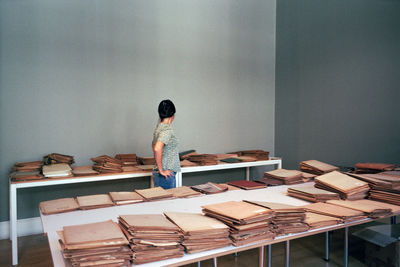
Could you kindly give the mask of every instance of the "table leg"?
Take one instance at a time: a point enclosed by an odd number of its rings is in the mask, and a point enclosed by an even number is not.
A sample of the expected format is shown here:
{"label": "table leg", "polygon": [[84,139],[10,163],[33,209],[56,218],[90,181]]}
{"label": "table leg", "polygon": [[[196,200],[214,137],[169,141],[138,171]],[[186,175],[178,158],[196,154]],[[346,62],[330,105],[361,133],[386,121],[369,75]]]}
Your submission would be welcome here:
{"label": "table leg", "polygon": [[325,232],[325,256],[324,260],[327,261],[329,261],[329,252],[330,254],[329,245],[330,239],[329,235],[329,231],[327,232]]}
{"label": "table leg", "polygon": [[199,262],[201,261],[197,262],[197,266],[200,267],[201,267],[201,262]]}
{"label": "table leg", "polygon": [[151,175],[150,178],[150,188],[154,188],[154,182],[153,175]]}
{"label": "table leg", "polygon": [[259,267],[264,267],[265,265],[265,253],[264,255],[265,248],[266,247],[262,246],[260,247],[259,248]]}
{"label": "table leg", "polygon": [[345,241],[344,248],[344,267],[348,267],[348,229],[349,231],[348,227],[346,227],[344,228],[345,232],[345,238],[344,243]]}
{"label": "table leg", "polygon": [[214,259],[213,257],[213,266],[216,267],[217,267],[218,264],[216,256]]}
{"label": "table leg", "polygon": [[282,161],[280,160],[277,167],[279,168],[277,169],[281,169],[282,167]]}
{"label": "table leg", "polygon": [[250,167],[246,167],[246,180],[249,181],[250,179]]}
{"label": "table leg", "polygon": [[17,265],[18,263],[18,251],[17,220],[17,203],[16,190],[15,186],[10,184],[10,190],[9,194],[10,200],[10,237],[12,244],[12,265]]}
{"label": "table leg", "polygon": [[177,172],[176,175],[176,187],[182,187],[182,172]]}
{"label": "table leg", "polygon": [[391,219],[391,224],[396,224],[396,216],[392,216]]}
{"label": "table leg", "polygon": [[272,267],[272,245],[268,245],[268,267]]}
{"label": "table leg", "polygon": [[288,239],[286,242],[286,249],[285,253],[286,259],[285,266],[288,267],[290,266],[290,242]]}

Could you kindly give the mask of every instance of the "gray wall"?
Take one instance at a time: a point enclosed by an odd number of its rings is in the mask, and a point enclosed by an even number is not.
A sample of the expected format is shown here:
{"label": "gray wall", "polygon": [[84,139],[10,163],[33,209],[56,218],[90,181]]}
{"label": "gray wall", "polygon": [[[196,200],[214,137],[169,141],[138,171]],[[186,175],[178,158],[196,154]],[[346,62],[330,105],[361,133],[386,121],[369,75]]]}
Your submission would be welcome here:
{"label": "gray wall", "polygon": [[[240,149],[262,148],[274,152],[275,74],[275,0],[234,1],[230,0],[160,0],[130,1],[46,0],[0,0],[0,148],[1,152],[0,175],[0,221],[8,220],[8,172],[16,161],[38,160],[47,153],[56,152],[75,155],[77,165],[90,164],[89,158],[100,154],[135,153],[143,156],[151,155],[150,143],[157,118],[156,108],[160,100],[170,97],[178,107],[174,127],[181,141],[181,150],[194,148],[201,152],[225,152]],[[38,201],[56,198],[148,186],[147,179],[116,184],[108,182],[22,190],[18,198],[19,218],[37,216]],[[244,176],[243,172],[234,171],[225,175],[226,179]]]}
{"label": "gray wall", "polygon": [[284,167],[297,168],[300,160],[317,159],[339,165],[352,166],[357,162],[381,162],[400,163],[400,28],[400,0],[333,0],[329,1],[313,0],[278,0],[277,4],[276,109],[276,128],[275,152],[284,158]]}

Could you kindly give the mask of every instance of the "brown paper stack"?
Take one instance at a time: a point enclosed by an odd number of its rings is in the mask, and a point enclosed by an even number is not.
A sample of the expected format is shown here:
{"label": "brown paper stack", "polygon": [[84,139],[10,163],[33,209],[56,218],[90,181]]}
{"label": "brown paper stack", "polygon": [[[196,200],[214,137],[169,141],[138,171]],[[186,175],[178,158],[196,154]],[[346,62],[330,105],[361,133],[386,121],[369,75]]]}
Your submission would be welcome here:
{"label": "brown paper stack", "polygon": [[211,194],[220,193],[224,192],[228,190],[228,187],[226,186],[210,182],[207,182],[209,183],[199,185],[191,186],[191,188],[195,190],[204,194]]}
{"label": "brown paper stack", "polygon": [[303,178],[302,172],[295,170],[278,169],[270,171],[264,173],[264,178],[271,179],[280,180],[285,184],[289,185],[294,184],[303,183],[302,176]]}
{"label": "brown paper stack", "polygon": [[258,183],[265,184],[266,186],[270,186],[283,185],[284,183],[284,181],[282,180],[270,178],[260,178],[262,179],[258,179],[254,181]]}
{"label": "brown paper stack", "polygon": [[326,202],[327,200],[334,199],[340,199],[340,197],[338,193],[333,192],[317,188],[312,185],[308,186],[304,186],[290,187],[287,189],[288,195],[294,197],[314,202]]}
{"label": "brown paper stack", "polygon": [[265,188],[268,187],[264,184],[259,183],[252,181],[243,180],[239,180],[237,181],[232,181],[228,182],[228,185],[234,186],[238,188],[244,189],[245,190],[249,190]]}
{"label": "brown paper stack", "polygon": [[142,196],[146,201],[154,201],[164,199],[169,199],[173,198],[173,194],[160,187],[153,187],[155,188],[141,189],[136,189],[135,192]]}
{"label": "brown paper stack", "polygon": [[72,170],[69,164],[63,163],[58,163],[56,164],[44,165],[42,168],[43,175],[47,178],[54,178],[67,177],[71,177],[72,175]]}
{"label": "brown paper stack", "polygon": [[315,203],[303,206],[306,210],[311,212],[316,213],[323,215],[335,217],[341,219],[341,222],[345,223],[354,221],[362,219],[367,217],[364,212],[348,208],[335,205],[327,203],[323,203],[319,202],[320,203]]}
{"label": "brown paper stack", "polygon": [[374,189],[370,190],[369,198],[373,200],[381,201],[389,203],[396,205],[400,205],[400,190],[377,190]]}
{"label": "brown paper stack", "polygon": [[42,170],[43,162],[41,161],[32,161],[30,162],[18,162],[14,164],[13,169],[14,172],[39,172]]}
{"label": "brown paper stack", "polygon": [[188,198],[198,196],[204,195],[203,194],[199,192],[194,190],[187,186],[182,186],[180,187],[167,189],[166,191],[173,194],[173,197],[178,198]]}
{"label": "brown paper stack", "polygon": [[84,210],[91,209],[102,208],[107,207],[115,205],[114,204],[108,194],[96,194],[98,195],[79,196],[76,198],[79,205],[80,209]]}
{"label": "brown paper stack", "polygon": [[73,156],[65,155],[57,153],[52,153],[44,157],[43,160],[44,164],[48,165],[49,164],[65,163],[69,165],[73,164],[74,162],[74,158]]}
{"label": "brown paper stack", "polygon": [[240,190],[242,189],[234,186],[233,186],[223,183],[222,183],[218,185],[221,185],[219,186],[227,187],[227,191],[231,191]]}
{"label": "brown paper stack", "polygon": [[369,188],[368,183],[359,180],[337,171],[332,171],[332,172],[319,176],[315,178],[315,187],[326,190],[339,193],[342,199],[354,200],[361,199],[365,198],[368,194]]}
{"label": "brown paper stack", "polygon": [[217,155],[211,154],[193,154],[189,156],[186,159],[197,164],[201,166],[208,165],[214,165],[218,164],[218,160]]}
{"label": "brown paper stack", "polygon": [[271,222],[274,214],[271,210],[246,202],[231,201],[221,203],[202,206],[205,215],[218,219],[230,226],[230,236],[235,246],[239,246],[263,240],[272,240],[275,236]]}
{"label": "brown paper stack", "polygon": [[180,166],[183,167],[190,167],[197,166],[199,165],[195,163],[188,160],[183,160],[181,161],[180,162]]}
{"label": "brown paper stack", "polygon": [[122,215],[118,218],[120,226],[130,243],[133,254],[132,260],[134,264],[140,264],[173,258],[182,257],[184,254],[184,248],[180,245],[183,239],[183,235],[178,227],[160,214],[148,214],[144,215]]}
{"label": "brown paper stack", "polygon": [[300,168],[302,171],[318,175],[320,175],[328,173],[332,171],[339,170],[339,168],[335,166],[316,160],[306,160],[308,161],[304,161],[300,162]]}
{"label": "brown paper stack", "polygon": [[314,229],[324,227],[335,225],[340,223],[341,221],[341,219],[335,217],[323,215],[316,213],[310,212],[306,212],[305,223],[307,223],[309,225],[310,229]]}
{"label": "brown paper stack", "polygon": [[121,161],[112,157],[106,155],[102,155],[91,159],[94,163],[93,165],[93,169],[101,173],[118,173],[122,172],[122,165]]}
{"label": "brown paper stack", "polygon": [[143,197],[137,193],[135,192],[109,192],[109,194],[111,198],[115,205],[121,205],[137,203],[145,201]]}
{"label": "brown paper stack", "polygon": [[184,237],[182,244],[185,248],[185,250],[188,254],[224,247],[230,245],[231,241],[229,238],[229,227],[223,223],[213,218],[208,217],[201,214],[174,212],[164,212],[168,219],[178,226]]}
{"label": "brown paper stack", "polygon": [[141,165],[155,165],[156,163],[155,158],[153,157],[137,157],[138,163]]}
{"label": "brown paper stack", "polygon": [[383,206],[376,203],[376,201],[364,199],[360,199],[362,200],[352,200],[354,201],[346,200],[331,200],[327,201],[327,203],[335,205],[352,209],[364,212],[367,216],[373,218],[377,218],[389,216],[392,212],[392,209],[390,208],[383,207]]}
{"label": "brown paper stack", "polygon": [[138,165],[137,159],[137,155],[135,154],[118,154],[114,157],[117,159],[121,161],[122,167],[130,167]]}
{"label": "brown paper stack", "polygon": [[64,226],[62,231],[57,232],[60,237],[60,242],[64,258],[70,261],[73,266],[129,266],[132,252],[127,245],[129,244],[118,224],[110,220],[102,222],[81,225],[69,226]]}
{"label": "brown paper stack", "polygon": [[73,175],[76,176],[90,176],[97,175],[100,173],[94,170],[93,170],[92,166],[88,165],[90,166],[78,166],[73,168],[72,171]]}
{"label": "brown paper stack", "polygon": [[240,155],[233,153],[222,153],[218,154],[215,155],[217,155],[217,159],[219,160],[223,160],[224,159],[237,157]]}
{"label": "brown paper stack", "polygon": [[303,232],[308,230],[309,226],[304,222],[305,218],[305,209],[302,207],[295,206],[278,203],[272,202],[255,201],[251,201],[245,200],[245,201],[265,208],[270,210],[274,212],[274,216],[272,220],[274,231],[277,235],[284,235],[288,234],[293,233]]}
{"label": "brown paper stack", "polygon": [[388,172],[383,172],[372,174],[369,173],[365,174],[356,174],[348,173],[348,175],[368,183],[372,189],[381,190],[400,190],[400,171],[386,171]]}
{"label": "brown paper stack", "polygon": [[40,202],[39,207],[42,213],[46,215],[47,215],[66,212],[75,210],[79,209],[79,206],[77,202],[74,198],[61,198],[63,199],[59,199],[53,200]]}
{"label": "brown paper stack", "polygon": [[237,154],[240,156],[246,156],[254,158],[257,160],[269,160],[269,153],[270,152],[258,149],[256,150],[246,150],[234,152],[231,153],[236,154]]}
{"label": "brown paper stack", "polygon": [[394,164],[380,163],[356,163],[355,166],[356,170],[354,171],[357,173],[376,173],[386,171],[390,171],[396,168],[396,165]]}
{"label": "brown paper stack", "polygon": [[41,171],[25,171],[23,172],[14,172],[10,173],[9,177],[11,180],[12,181],[20,181],[33,180],[37,180],[42,179],[45,177],[39,172]]}
{"label": "brown paper stack", "polygon": [[196,155],[200,154],[198,153],[194,150],[186,150],[188,151],[184,151],[179,153],[179,157],[181,161],[186,160],[192,155]]}

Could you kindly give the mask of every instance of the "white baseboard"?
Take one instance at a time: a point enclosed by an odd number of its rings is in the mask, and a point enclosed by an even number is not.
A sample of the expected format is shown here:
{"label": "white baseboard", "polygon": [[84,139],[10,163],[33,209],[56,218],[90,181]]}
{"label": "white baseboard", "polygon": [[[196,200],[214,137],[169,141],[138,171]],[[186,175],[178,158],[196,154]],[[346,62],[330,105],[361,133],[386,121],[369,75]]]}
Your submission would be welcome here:
{"label": "white baseboard", "polygon": [[[41,217],[33,217],[35,218],[20,219],[18,220],[17,225],[17,230],[18,236],[24,236],[43,233],[42,224],[40,218]],[[9,232],[10,226],[10,222],[8,221],[2,221],[4,222],[0,222],[0,240],[5,239],[9,239],[10,235]]]}

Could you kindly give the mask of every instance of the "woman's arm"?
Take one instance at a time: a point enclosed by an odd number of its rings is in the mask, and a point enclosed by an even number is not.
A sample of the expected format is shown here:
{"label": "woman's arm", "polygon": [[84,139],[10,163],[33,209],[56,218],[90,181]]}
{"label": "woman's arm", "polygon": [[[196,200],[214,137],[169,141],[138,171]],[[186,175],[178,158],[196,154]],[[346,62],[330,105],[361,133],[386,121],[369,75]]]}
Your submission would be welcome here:
{"label": "woman's arm", "polygon": [[165,178],[172,176],[172,171],[170,170],[163,170],[162,165],[162,157],[164,145],[165,144],[160,141],[157,141],[154,146],[152,143],[152,148],[154,153],[156,164],[160,174],[164,176],[165,176]]}

